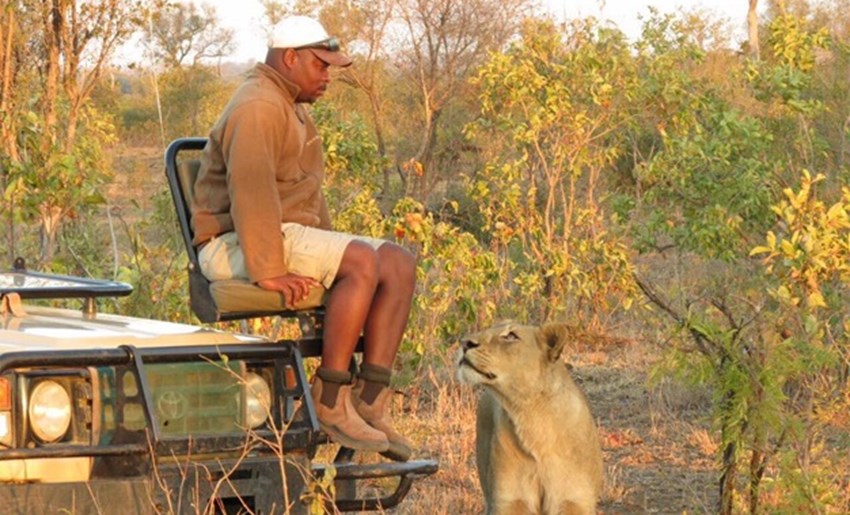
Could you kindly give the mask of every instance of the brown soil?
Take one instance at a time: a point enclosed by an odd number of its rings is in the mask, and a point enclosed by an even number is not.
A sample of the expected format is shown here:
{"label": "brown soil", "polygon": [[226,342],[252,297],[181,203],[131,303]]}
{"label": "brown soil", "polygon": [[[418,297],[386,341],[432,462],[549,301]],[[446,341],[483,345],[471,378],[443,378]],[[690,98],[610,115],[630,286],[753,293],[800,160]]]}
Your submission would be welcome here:
{"label": "brown soil", "polygon": [[585,351],[573,355],[574,375],[585,390],[597,419],[608,474],[605,494],[600,505],[600,512],[607,514],[656,513],[714,513],[717,505],[717,473],[715,469],[716,441],[709,429],[710,399],[707,392],[691,389],[666,381],[650,390],[647,385],[647,375],[650,363],[647,353],[634,344],[597,351]]}

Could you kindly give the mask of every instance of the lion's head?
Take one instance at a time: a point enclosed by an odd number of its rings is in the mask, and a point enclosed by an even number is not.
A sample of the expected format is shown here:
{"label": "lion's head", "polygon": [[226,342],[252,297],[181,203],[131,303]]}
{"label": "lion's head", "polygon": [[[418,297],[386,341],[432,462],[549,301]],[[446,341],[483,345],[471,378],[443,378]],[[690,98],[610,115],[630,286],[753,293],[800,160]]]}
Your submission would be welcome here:
{"label": "lion's head", "polygon": [[560,356],[567,340],[578,335],[579,330],[562,324],[552,323],[538,327],[506,322],[463,338],[458,359],[458,378],[465,383],[483,386],[485,391],[479,396],[476,417],[476,462],[488,513],[502,513],[505,507],[523,507],[528,513],[595,513],[596,501],[602,488],[603,467],[597,431],[586,398],[574,382]]}
{"label": "lion's head", "polygon": [[499,384],[526,384],[540,380],[554,363],[558,361],[566,341],[566,328],[563,324],[550,323],[541,327],[522,325],[512,322],[504,322],[483,331],[462,338],[458,361],[458,378],[467,384],[488,386],[498,389]]}

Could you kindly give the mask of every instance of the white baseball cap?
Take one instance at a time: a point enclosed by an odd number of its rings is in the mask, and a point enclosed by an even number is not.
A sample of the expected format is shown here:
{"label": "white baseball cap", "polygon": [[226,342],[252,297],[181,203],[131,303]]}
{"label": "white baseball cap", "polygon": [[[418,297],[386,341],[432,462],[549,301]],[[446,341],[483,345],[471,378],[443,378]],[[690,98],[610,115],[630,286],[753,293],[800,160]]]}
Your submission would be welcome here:
{"label": "white baseball cap", "polygon": [[350,57],[341,52],[339,42],[336,37],[331,37],[320,23],[315,19],[305,16],[289,16],[280,21],[275,27],[268,43],[269,48],[278,48],[309,49],[320,59],[329,64],[344,67],[349,66],[352,62]]}

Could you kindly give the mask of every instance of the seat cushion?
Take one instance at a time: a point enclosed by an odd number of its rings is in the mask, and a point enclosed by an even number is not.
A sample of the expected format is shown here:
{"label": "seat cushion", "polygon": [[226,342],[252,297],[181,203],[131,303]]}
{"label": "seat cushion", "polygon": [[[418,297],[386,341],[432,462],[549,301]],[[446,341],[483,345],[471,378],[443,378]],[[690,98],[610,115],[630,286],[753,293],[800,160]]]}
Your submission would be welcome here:
{"label": "seat cushion", "polygon": [[248,281],[232,279],[228,280],[214,281],[210,283],[210,292],[219,311],[223,313],[248,312],[281,311],[312,309],[323,305],[327,291],[324,287],[315,287],[311,289],[307,297],[293,306],[286,306],[283,295],[277,291],[265,290]]}

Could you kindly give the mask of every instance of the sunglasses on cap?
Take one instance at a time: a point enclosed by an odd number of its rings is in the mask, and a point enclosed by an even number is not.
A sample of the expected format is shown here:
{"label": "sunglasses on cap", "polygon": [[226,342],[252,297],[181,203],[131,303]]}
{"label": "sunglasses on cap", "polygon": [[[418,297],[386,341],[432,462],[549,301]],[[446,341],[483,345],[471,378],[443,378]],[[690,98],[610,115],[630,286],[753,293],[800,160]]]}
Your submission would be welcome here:
{"label": "sunglasses on cap", "polygon": [[293,48],[296,50],[305,49],[322,49],[327,50],[332,52],[336,52],[340,50],[340,46],[339,41],[336,37],[330,37],[328,39],[314,43]]}

